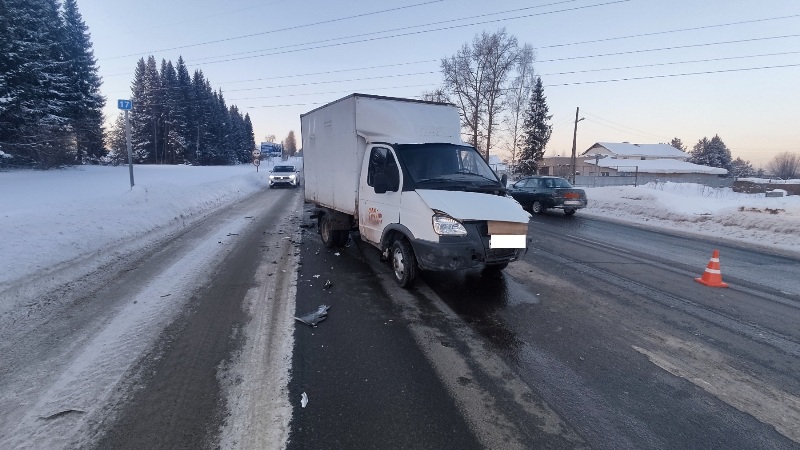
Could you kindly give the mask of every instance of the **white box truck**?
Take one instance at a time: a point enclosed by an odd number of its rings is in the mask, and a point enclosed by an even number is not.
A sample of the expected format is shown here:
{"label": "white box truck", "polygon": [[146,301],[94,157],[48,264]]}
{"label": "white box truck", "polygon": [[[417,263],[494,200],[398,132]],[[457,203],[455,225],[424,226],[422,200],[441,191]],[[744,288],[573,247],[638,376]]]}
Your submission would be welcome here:
{"label": "white box truck", "polygon": [[506,195],[505,176],[500,180],[477,151],[461,141],[459,110],[452,104],[358,94],[353,94],[301,115],[301,123],[305,200],[315,205],[315,216],[323,243],[329,247],[346,245],[350,231],[358,230],[362,239],[378,248],[389,262],[397,282],[402,287],[411,286],[419,270],[458,270],[484,267],[490,270],[501,270],[525,251],[529,216],[514,199]]}

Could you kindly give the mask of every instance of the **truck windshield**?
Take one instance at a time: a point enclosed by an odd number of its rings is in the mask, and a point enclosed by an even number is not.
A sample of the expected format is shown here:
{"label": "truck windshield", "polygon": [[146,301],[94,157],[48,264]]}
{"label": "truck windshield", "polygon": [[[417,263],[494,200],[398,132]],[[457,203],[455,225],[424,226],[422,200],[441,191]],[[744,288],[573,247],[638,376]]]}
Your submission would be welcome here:
{"label": "truck windshield", "polygon": [[485,161],[473,147],[450,144],[402,144],[395,147],[398,157],[415,183],[419,183],[431,180],[451,180],[465,176],[478,177],[494,183],[499,183],[498,178]]}

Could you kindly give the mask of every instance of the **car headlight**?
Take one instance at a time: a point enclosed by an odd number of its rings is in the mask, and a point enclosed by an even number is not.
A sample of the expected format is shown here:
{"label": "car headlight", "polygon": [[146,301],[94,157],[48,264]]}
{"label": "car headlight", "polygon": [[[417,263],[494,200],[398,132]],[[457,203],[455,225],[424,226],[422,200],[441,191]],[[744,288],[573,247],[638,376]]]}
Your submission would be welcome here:
{"label": "car headlight", "polygon": [[467,235],[467,231],[461,223],[449,216],[442,214],[435,214],[432,218],[433,227],[435,232],[440,235],[459,236],[463,236]]}

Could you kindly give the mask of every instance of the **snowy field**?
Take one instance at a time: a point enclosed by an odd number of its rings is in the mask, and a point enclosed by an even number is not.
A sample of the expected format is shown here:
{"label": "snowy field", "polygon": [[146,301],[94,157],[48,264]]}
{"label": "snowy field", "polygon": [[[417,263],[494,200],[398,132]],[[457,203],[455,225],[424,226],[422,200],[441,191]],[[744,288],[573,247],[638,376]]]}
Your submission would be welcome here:
{"label": "snowy field", "polygon": [[637,187],[633,186],[589,188],[585,189],[589,200],[589,207],[577,214],[626,222],[663,230],[686,233],[724,240],[730,240],[761,247],[779,252],[800,255],[800,196],[767,197],[763,194],[751,194],[735,193],[729,188],[716,189],[697,184],[667,182],[663,183],[650,183]]}
{"label": "snowy field", "polygon": [[[38,292],[67,281],[72,268],[64,268],[62,263],[80,258],[78,265],[98,266],[119,253],[144,247],[159,236],[158,232],[170,227],[174,228],[268,187],[269,161],[264,161],[257,173],[254,165],[202,167],[186,166],[134,166],[135,186],[131,190],[128,166],[83,166],[60,170],[38,171],[0,171],[0,313],[9,305],[3,293],[13,281],[27,280],[28,287],[35,283]],[[88,271],[89,267],[74,267],[75,276]],[[58,267],[59,279],[47,276]],[[302,161],[288,161],[301,167]]]}
{"label": "snowy field", "polygon": [[[105,255],[132,243],[145,242],[155,231],[207,213],[221,206],[244,198],[257,190],[268,188],[268,165],[262,165],[258,173],[252,165],[217,167],[165,166],[135,166],[135,187],[130,189],[128,168],[88,166],[52,171],[0,171],[0,293],[6,283],[34,275],[44,282],[49,268],[77,258]],[[635,223],[652,227],[734,240],[800,254],[800,196],[767,199],[763,194],[738,194],[729,189],[711,189],[698,184],[653,183],[638,187],[614,187],[588,188],[589,207],[577,214]],[[301,160],[288,162],[301,166]]]}

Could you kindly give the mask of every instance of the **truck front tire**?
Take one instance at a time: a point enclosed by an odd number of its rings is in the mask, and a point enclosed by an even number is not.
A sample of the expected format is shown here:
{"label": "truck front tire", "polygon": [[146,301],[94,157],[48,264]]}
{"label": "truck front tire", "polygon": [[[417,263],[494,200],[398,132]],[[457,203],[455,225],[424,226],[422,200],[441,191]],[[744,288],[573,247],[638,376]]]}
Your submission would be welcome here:
{"label": "truck front tire", "polygon": [[417,266],[411,245],[404,239],[398,239],[392,244],[390,263],[395,276],[395,280],[400,287],[404,288],[408,288],[412,286],[416,278],[417,272]]}

